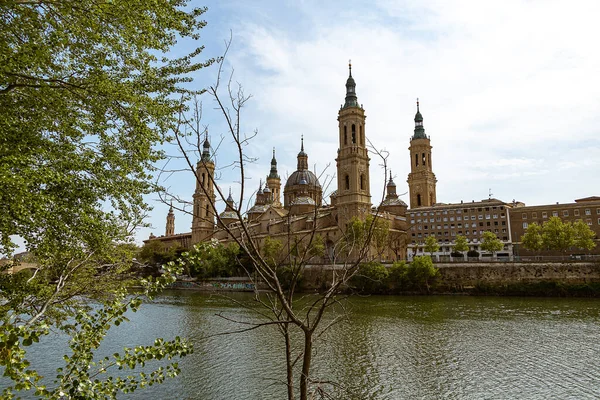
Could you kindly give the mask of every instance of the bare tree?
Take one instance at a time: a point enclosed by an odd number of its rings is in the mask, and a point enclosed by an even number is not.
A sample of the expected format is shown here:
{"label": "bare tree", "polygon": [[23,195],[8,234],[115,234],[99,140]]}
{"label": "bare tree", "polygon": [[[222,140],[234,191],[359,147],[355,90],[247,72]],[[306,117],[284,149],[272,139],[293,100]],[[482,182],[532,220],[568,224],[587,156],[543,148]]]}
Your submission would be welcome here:
{"label": "bare tree", "polygon": [[[220,143],[232,143],[235,149],[235,157],[223,164],[239,173],[240,188],[237,204],[232,210],[236,221],[226,223],[219,215],[216,204],[227,199],[227,194],[217,185],[218,175],[199,176],[198,170],[207,167],[210,161],[201,156],[197,165],[194,161],[203,150],[202,143],[206,130],[201,124],[202,105],[197,101],[192,104],[188,113],[182,108],[174,138],[179,152],[177,156],[184,160],[189,173],[194,174],[195,180],[209,179],[211,184],[197,186],[210,201],[209,218],[216,218],[218,227],[227,240],[235,242],[251,261],[252,269],[245,272],[255,283],[254,300],[262,306],[259,310],[253,309],[261,317],[255,321],[237,321],[223,314],[218,316],[239,324],[238,329],[217,334],[241,333],[267,326],[276,326],[281,334],[285,344],[287,400],[299,399],[304,400],[315,397],[328,398],[326,388],[336,387],[334,383],[317,379],[311,375],[313,348],[317,340],[332,326],[344,317],[344,312],[333,317],[325,315],[335,305],[345,309],[341,299],[350,279],[357,273],[360,264],[369,254],[378,219],[383,217],[375,208],[366,212],[372,215],[360,241],[356,240],[350,235],[344,235],[336,241],[329,261],[331,265],[326,271],[328,279],[327,286],[314,296],[298,296],[296,292],[309,262],[319,255],[321,244],[318,233],[323,219],[318,206],[312,212],[312,227],[302,232],[291,232],[291,214],[286,216],[288,229],[279,248],[280,256],[275,257],[261,248],[261,238],[255,231],[242,205],[248,200],[247,175],[247,166],[256,160],[246,154],[246,147],[257,135],[256,131],[246,135],[242,127],[241,111],[250,98],[239,84],[233,84],[233,71],[227,80],[223,80],[225,56],[220,60],[216,81],[206,92],[225,122],[227,133],[222,136]],[[373,151],[381,160],[384,176],[387,176],[386,160],[387,152]],[[167,190],[161,197],[166,203],[173,197]],[[322,172],[321,176],[328,184],[333,178]],[[190,212],[188,207],[181,207],[182,211]],[[183,205],[187,204],[184,200],[176,198]],[[226,46],[226,56],[230,42]],[[343,227],[337,227],[343,233]]]}

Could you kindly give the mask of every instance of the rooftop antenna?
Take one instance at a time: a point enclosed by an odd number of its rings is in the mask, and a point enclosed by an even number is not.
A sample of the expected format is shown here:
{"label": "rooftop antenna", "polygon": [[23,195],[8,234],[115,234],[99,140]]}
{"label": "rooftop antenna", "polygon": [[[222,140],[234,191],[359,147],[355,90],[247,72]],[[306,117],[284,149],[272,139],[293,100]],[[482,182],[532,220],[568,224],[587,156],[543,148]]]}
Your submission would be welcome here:
{"label": "rooftop antenna", "polygon": [[493,195],[490,187],[489,190],[488,199],[489,197],[490,201]]}

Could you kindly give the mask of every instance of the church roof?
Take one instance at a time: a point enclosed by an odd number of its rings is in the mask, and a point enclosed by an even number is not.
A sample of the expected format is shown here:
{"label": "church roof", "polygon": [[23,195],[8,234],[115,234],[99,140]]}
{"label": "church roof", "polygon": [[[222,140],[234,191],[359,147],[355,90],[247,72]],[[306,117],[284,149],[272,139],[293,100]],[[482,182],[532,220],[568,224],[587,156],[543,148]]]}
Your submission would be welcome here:
{"label": "church roof", "polygon": [[400,199],[396,198],[387,198],[389,199],[385,199],[381,204],[381,206],[394,206],[398,205],[401,206],[408,207],[406,203]]}
{"label": "church roof", "polygon": [[286,183],[285,188],[297,185],[304,184],[302,181],[304,180],[309,186],[321,188],[321,186],[316,175],[312,172],[308,170],[303,170],[299,171],[296,171],[290,175]]}

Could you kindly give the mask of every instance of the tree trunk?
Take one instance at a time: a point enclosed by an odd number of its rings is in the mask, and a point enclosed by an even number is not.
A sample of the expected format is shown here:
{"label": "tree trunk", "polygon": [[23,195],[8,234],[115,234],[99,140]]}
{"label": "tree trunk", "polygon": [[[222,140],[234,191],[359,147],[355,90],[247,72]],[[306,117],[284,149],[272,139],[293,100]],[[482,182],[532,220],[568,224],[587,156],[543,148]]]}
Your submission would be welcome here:
{"label": "tree trunk", "polygon": [[308,400],[308,382],[311,363],[312,355],[312,331],[306,330],[305,329],[304,334],[305,341],[304,348],[303,362],[302,369],[302,373],[300,381],[300,400]]}
{"label": "tree trunk", "polygon": [[287,384],[288,400],[294,400],[293,370],[293,364],[291,349],[291,342],[289,334],[289,325],[285,324],[283,328],[284,329],[285,345],[286,357],[287,379]]}

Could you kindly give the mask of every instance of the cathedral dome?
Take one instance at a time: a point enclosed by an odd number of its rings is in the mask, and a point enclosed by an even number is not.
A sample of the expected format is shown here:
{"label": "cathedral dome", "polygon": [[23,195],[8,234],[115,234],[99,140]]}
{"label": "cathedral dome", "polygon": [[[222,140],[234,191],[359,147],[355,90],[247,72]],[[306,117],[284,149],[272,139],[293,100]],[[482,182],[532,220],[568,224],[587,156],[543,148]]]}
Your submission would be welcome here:
{"label": "cathedral dome", "polygon": [[302,184],[307,184],[312,187],[322,188],[316,176],[312,171],[306,170],[302,170],[300,171],[296,171],[290,175],[287,181],[285,186],[286,188]]}

